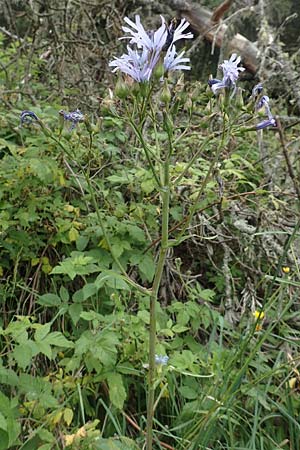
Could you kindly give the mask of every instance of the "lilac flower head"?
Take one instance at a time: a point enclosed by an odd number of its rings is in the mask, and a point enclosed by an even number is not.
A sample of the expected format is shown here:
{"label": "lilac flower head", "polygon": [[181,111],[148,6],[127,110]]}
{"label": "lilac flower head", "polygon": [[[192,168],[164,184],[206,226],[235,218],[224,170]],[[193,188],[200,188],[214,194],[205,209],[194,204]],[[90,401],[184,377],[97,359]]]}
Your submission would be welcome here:
{"label": "lilac flower head", "polygon": [[229,88],[231,86],[235,86],[236,82],[238,79],[239,75],[239,71],[241,72],[245,70],[245,68],[243,67],[237,67],[241,60],[241,57],[234,54],[236,53],[232,54],[229,60],[224,60],[224,62],[220,65],[220,69],[221,67],[224,75],[223,80],[225,79],[228,84]]}
{"label": "lilac flower head", "polygon": [[31,123],[34,121],[38,121],[39,123],[39,119],[37,116],[34,112],[27,110],[23,110],[20,116],[21,127],[24,123]]}
{"label": "lilac flower head", "polygon": [[74,129],[77,124],[77,123],[85,121],[84,120],[84,116],[79,109],[74,110],[76,111],[70,112],[68,113],[63,110],[60,110],[59,113],[60,114],[63,116],[64,120],[69,121],[71,122],[71,126],[70,130]]}
{"label": "lilac flower head", "polygon": [[129,39],[129,42],[133,47],[128,44],[126,53],[110,62],[108,66],[113,67],[113,72],[119,70],[128,75],[138,82],[142,82],[149,81],[157,64],[160,60],[161,54],[164,51],[167,43],[166,54],[163,63],[165,72],[178,69],[187,70],[191,68],[185,63],[189,63],[189,58],[183,58],[184,51],[178,55],[175,47],[173,43],[181,39],[189,39],[193,37],[192,32],[184,33],[189,24],[185,19],[182,19],[178,27],[174,30],[169,28],[161,15],[161,26],[155,31],[147,32],[141,23],[140,16],[136,15],[135,22],[126,17],[124,19],[128,26],[122,26],[123,31],[128,34],[120,39]]}
{"label": "lilac flower head", "polygon": [[158,365],[167,365],[169,358],[167,355],[155,355],[155,363]]}
{"label": "lilac flower head", "polygon": [[241,60],[241,56],[237,56],[234,52],[231,56],[229,60],[225,60],[219,67],[223,69],[223,76],[222,80],[217,79],[209,80],[208,84],[211,88],[214,94],[220,89],[225,88],[229,88],[233,87],[235,93],[236,87],[236,83],[239,76],[239,72],[245,71],[245,67],[237,67]]}
{"label": "lilac flower head", "polygon": [[153,70],[155,66],[159,59],[155,57],[149,62],[149,52],[145,47],[142,51],[137,50],[133,50],[131,47],[127,46],[128,53],[123,55],[119,58],[117,58],[109,63],[109,66],[114,67],[113,72],[120,70],[124,73],[128,75],[136,81],[139,82],[149,81]]}
{"label": "lilac flower head", "polygon": [[164,67],[166,71],[179,70],[179,69],[184,70],[190,70],[190,66],[189,66],[183,63],[189,63],[189,58],[185,57],[185,59],[183,56],[185,52],[186,51],[183,51],[179,54],[177,56],[175,45],[171,45],[168,49],[166,54],[164,58]]}

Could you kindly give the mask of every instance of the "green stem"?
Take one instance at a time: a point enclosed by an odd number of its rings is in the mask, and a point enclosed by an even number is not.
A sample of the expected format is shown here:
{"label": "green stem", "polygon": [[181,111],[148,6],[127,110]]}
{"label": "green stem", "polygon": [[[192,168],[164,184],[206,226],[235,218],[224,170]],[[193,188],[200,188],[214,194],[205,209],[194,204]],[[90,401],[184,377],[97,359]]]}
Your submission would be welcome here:
{"label": "green stem", "polygon": [[163,180],[163,186],[161,189],[162,213],[162,226],[161,233],[162,237],[161,244],[157,266],[152,288],[152,294],[150,297],[150,318],[149,341],[149,386],[148,393],[147,416],[147,425],[146,450],[152,450],[153,438],[154,399],[155,395],[155,377],[156,373],[155,358],[156,330],[156,306],[159,288],[165,263],[168,246],[169,207],[170,199],[169,165],[169,157],[172,152],[171,136],[168,132],[169,142],[169,147],[167,150],[165,160],[163,167],[163,172],[162,176]]}

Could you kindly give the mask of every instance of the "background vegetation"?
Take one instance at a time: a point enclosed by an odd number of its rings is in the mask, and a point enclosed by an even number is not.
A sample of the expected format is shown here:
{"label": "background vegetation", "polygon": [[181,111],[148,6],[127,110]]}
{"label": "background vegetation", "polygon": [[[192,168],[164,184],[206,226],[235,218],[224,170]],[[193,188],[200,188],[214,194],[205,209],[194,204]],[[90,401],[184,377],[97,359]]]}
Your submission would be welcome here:
{"label": "background vegetation", "polygon": [[[139,13],[151,28],[161,13],[173,17],[172,7],[140,2],[71,1],[1,2],[0,113],[0,274],[1,278],[0,449],[44,450],[61,449],[138,449],[144,446],[147,376],[149,310],[147,297],[130,289],[119,274],[98,218],[108,230],[113,250],[132,278],[147,287],[152,283],[160,235],[160,205],[152,175],[131,131],[115,113],[119,106],[112,94],[116,78],[108,71],[108,63],[124,46],[118,41],[124,16]],[[197,203],[196,212],[177,247],[169,249],[159,297],[157,353],[170,356],[168,365],[157,367],[155,440],[156,449],[300,449],[299,340],[300,233],[299,228],[299,100],[291,92],[284,70],[277,69],[271,41],[262,75],[272,101],[272,112],[278,116],[281,129],[233,135],[221,149],[219,160]],[[173,91],[178,97],[177,130],[181,137],[171,164],[172,178],[176,179],[199,148],[204,148],[171,198],[170,238],[178,238],[218,148],[220,138],[206,139],[221,125],[203,74],[217,73],[218,51],[211,57],[209,44],[200,42],[190,55],[195,60],[207,61],[207,66],[193,73],[184,84],[182,79],[174,80]],[[276,10],[266,3],[268,31],[284,24],[273,45],[281,46],[284,33],[289,33],[291,45],[283,48],[293,77],[297,74],[299,58],[294,30],[297,18],[285,21],[299,6],[294,2],[279,2]],[[242,10],[229,23],[230,33],[247,23],[246,35],[253,40],[260,36],[251,19],[260,27],[259,3],[246,0],[234,3],[232,13]],[[30,109],[53,131],[54,141],[36,123],[20,126],[20,111]],[[87,118],[74,129],[63,123],[59,110],[73,110],[79,107]],[[247,100],[257,80],[249,74],[240,82]],[[247,112],[242,104],[236,104],[237,110]],[[216,6],[219,2],[207,2],[207,6]],[[158,138],[165,143],[164,132]],[[298,77],[291,81],[297,87]]]}

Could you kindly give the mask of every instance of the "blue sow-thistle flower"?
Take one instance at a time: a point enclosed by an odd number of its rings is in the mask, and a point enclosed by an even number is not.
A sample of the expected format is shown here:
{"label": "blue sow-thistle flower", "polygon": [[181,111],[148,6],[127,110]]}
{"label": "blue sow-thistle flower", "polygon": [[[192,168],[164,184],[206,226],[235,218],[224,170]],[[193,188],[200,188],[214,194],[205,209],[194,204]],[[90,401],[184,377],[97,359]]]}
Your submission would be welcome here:
{"label": "blue sow-thistle flower", "polygon": [[155,355],[155,363],[158,365],[167,365],[168,363],[169,357],[166,355]]}
{"label": "blue sow-thistle flower", "polygon": [[161,61],[162,52],[166,52],[163,59],[163,68],[165,72],[180,70],[190,70],[189,62],[189,58],[184,57],[184,50],[178,54],[174,43],[182,39],[191,39],[194,34],[184,31],[188,28],[189,24],[185,19],[182,19],[178,27],[174,29],[174,24],[167,25],[164,18],[161,15],[161,26],[155,31],[146,31],[141,22],[139,15],[135,15],[135,22],[131,21],[127,16],[124,20],[130,26],[123,26],[122,29],[127,35],[119,39],[129,39],[129,45],[127,45],[127,52],[120,57],[115,59],[109,63],[109,67],[113,67],[113,72],[120,71],[129,76],[139,83],[149,81],[157,64]]}
{"label": "blue sow-thistle flower", "polygon": [[241,57],[234,53],[231,56],[229,60],[225,60],[219,67],[223,70],[223,76],[222,80],[216,79],[209,80],[208,83],[211,88],[213,93],[216,94],[218,90],[225,88],[233,88],[233,94],[236,90],[236,83],[239,76],[239,72],[245,71],[245,67],[237,67],[241,60]]}
{"label": "blue sow-thistle flower", "polygon": [[28,110],[25,110],[21,112],[20,119],[21,126],[26,123],[27,124],[29,124],[35,121],[39,122],[39,119],[37,115],[33,112]]}
{"label": "blue sow-thistle flower", "polygon": [[64,120],[72,122],[71,123],[70,131],[71,130],[73,130],[78,123],[84,121],[84,116],[79,109],[74,110],[76,111],[70,112],[68,113],[63,110],[61,110],[60,109],[59,114],[62,115]]}
{"label": "blue sow-thistle flower", "polygon": [[276,127],[276,121],[272,115],[269,103],[270,99],[267,95],[263,95],[257,103],[256,106],[256,110],[259,110],[263,108],[265,109],[265,114],[266,114],[268,118],[262,121],[256,125],[256,129],[259,130],[266,128],[270,126]]}

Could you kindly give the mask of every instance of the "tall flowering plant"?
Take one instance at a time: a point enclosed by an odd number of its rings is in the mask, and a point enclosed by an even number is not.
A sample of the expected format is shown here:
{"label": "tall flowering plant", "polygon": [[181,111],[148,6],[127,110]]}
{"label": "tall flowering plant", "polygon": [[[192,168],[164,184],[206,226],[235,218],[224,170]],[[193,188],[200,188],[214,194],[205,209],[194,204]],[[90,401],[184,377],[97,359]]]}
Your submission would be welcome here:
{"label": "tall flowering plant", "polygon": [[[152,285],[147,288],[132,280],[113,251],[108,232],[103,223],[88,170],[79,163],[79,167],[85,178],[86,185],[90,193],[104,238],[120,272],[132,288],[137,290],[149,299],[150,322],[149,331],[149,349],[146,448],[152,450],[153,444],[153,422],[155,406],[155,390],[161,374],[170,369],[169,359],[161,345],[157,355],[156,322],[156,305],[168,249],[175,244],[169,240],[169,213],[172,190],[179,184],[203,150],[212,140],[217,143],[209,166],[204,175],[196,198],[181,229],[177,242],[180,242],[181,237],[189,225],[208,182],[215,172],[222,149],[228,144],[231,134],[242,131],[256,130],[261,134],[263,129],[276,126],[276,120],[271,112],[270,101],[268,95],[262,95],[263,87],[260,83],[254,88],[249,103],[252,108],[250,115],[244,107],[235,110],[230,106],[237,104],[239,89],[237,85],[240,73],[245,70],[240,64],[241,58],[234,54],[220,65],[223,75],[220,79],[211,79],[208,83],[211,90],[210,102],[213,106],[212,118],[218,114],[222,117],[221,130],[213,131],[204,139],[176,178],[171,177],[171,162],[175,148],[185,132],[175,125],[178,109],[184,106],[184,111],[191,113],[192,109],[188,104],[179,83],[169,83],[171,75],[182,70],[190,70],[190,62],[184,50],[177,51],[177,43],[182,40],[189,40],[194,36],[188,30],[189,24],[184,18],[177,24],[173,21],[169,25],[162,16],[160,26],[155,30],[145,30],[138,14],[133,21],[126,17],[123,29],[124,35],[121,39],[127,41],[127,51],[119,57],[115,57],[109,64],[113,73],[117,73],[119,77],[114,93],[118,100],[113,112],[118,118],[130,125],[148,162],[160,199],[161,223],[159,253]],[[75,154],[55,134],[38,117],[34,112],[26,110],[21,113],[21,127],[32,123],[38,125],[44,134],[55,142],[69,158],[76,158]],[[71,112],[59,111],[62,130],[64,121],[68,122],[69,133],[73,133],[84,124],[90,134],[91,143],[93,132],[88,117],[77,109]],[[252,127],[246,127],[242,123],[253,119],[253,106],[255,113],[266,116]],[[223,191],[222,180],[218,180],[220,192]],[[234,112],[231,118],[229,112]]]}
{"label": "tall flowering plant", "polygon": [[[173,20],[169,26],[161,16],[161,24],[157,30],[146,31],[138,14],[133,21],[126,17],[125,21],[126,25],[122,27],[125,34],[122,38],[128,41],[127,52],[120,57],[115,57],[109,64],[113,71],[130,77],[138,86],[143,94],[142,108],[138,105],[130,110],[127,101],[129,91],[123,90],[121,95],[125,105],[126,116],[140,142],[150,166],[160,194],[162,215],[161,220],[161,242],[155,274],[149,297],[150,304],[149,353],[149,367],[147,413],[147,439],[146,446],[147,450],[152,450],[152,432],[154,409],[155,387],[157,373],[157,364],[168,360],[167,356],[157,356],[155,352],[156,346],[156,304],[167,252],[169,245],[168,227],[169,219],[169,208],[171,187],[169,166],[174,144],[174,126],[173,122],[174,110],[171,100],[171,94],[167,79],[169,73],[182,70],[190,70],[189,58],[185,56],[185,50],[178,52],[176,48],[176,43],[181,40],[187,40],[193,37],[192,33],[188,31],[189,23],[183,18],[178,25]],[[158,132],[158,125],[161,121],[163,129],[166,133],[166,144],[162,147],[158,144],[159,140],[155,139],[156,143],[155,150],[148,143],[145,137],[144,126],[146,119],[152,121],[154,131]],[[151,95],[154,91],[160,100],[158,108]],[[134,116],[135,110],[139,110],[138,117]],[[116,89],[116,95],[122,91]]]}

